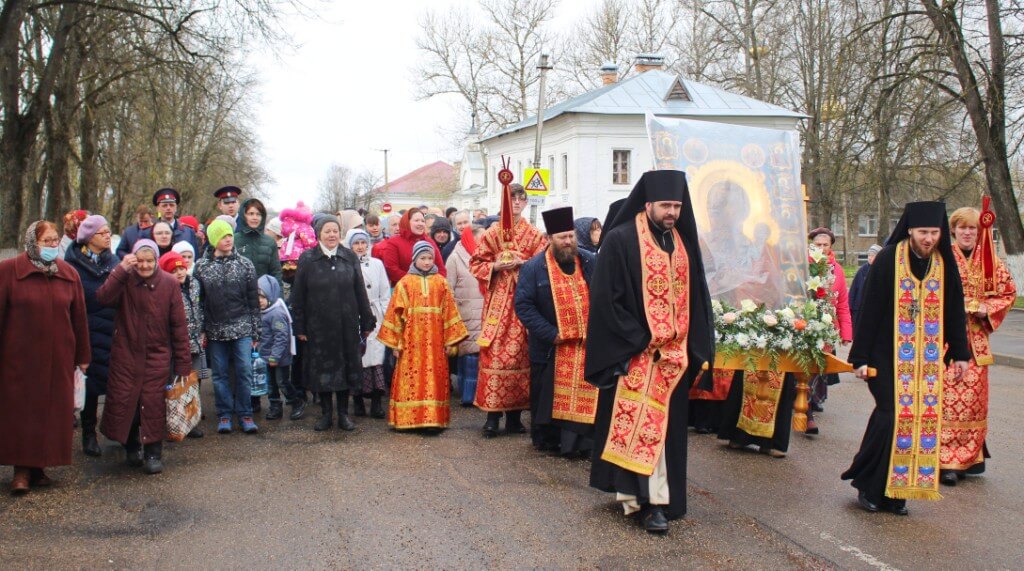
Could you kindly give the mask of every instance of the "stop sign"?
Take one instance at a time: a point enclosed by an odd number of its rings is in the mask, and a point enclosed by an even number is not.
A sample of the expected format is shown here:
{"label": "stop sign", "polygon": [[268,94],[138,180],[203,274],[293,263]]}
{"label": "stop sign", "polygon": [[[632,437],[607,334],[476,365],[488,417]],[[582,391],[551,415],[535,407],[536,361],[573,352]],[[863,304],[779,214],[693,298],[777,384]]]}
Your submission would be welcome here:
{"label": "stop sign", "polygon": [[386,214],[390,213],[392,210],[392,205],[389,203],[383,203],[381,207],[382,212]]}

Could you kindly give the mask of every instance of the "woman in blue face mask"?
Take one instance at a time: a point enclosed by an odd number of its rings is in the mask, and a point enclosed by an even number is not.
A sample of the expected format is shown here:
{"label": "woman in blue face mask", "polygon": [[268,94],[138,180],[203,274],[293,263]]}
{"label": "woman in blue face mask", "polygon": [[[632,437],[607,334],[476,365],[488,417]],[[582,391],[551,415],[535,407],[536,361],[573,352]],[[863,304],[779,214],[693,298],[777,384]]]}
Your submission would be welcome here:
{"label": "woman in blue face mask", "polygon": [[84,291],[78,274],[70,265],[57,258],[60,237],[54,224],[42,220],[29,226],[25,236],[25,253],[0,263],[0,435],[0,465],[13,465],[15,470],[10,490],[17,496],[26,493],[33,487],[48,486],[51,482],[42,469],[48,467],[72,464],[72,414],[74,406],[74,373],[76,365],[84,371],[90,363],[91,353]]}

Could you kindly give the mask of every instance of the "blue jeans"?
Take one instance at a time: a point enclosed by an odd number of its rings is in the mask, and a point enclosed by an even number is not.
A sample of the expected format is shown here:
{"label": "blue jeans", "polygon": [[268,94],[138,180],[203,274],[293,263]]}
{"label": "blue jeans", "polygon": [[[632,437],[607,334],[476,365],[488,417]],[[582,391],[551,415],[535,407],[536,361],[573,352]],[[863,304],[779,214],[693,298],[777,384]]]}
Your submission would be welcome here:
{"label": "blue jeans", "polygon": [[[210,361],[214,386],[216,406],[218,418],[230,418],[233,414],[239,417],[251,417],[253,413],[250,393],[252,380],[252,340],[250,336],[231,341],[209,341],[207,351]],[[233,391],[229,375],[229,365],[233,359],[235,367],[235,385]]]}

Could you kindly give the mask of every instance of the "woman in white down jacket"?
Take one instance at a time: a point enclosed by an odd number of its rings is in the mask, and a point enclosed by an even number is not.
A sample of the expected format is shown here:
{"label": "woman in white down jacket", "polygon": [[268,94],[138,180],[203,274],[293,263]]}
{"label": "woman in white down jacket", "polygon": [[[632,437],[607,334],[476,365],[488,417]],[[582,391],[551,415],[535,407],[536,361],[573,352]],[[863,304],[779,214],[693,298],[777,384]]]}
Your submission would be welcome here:
{"label": "woman in white down jacket", "polygon": [[353,394],[353,415],[358,416],[366,416],[365,398],[370,397],[370,416],[383,419],[386,415],[382,400],[386,387],[383,367],[385,348],[377,339],[378,334],[391,298],[391,290],[385,267],[381,261],[370,256],[369,247],[370,238],[368,233],[359,227],[348,231],[343,244],[354,252],[359,259],[370,305],[377,324],[375,330],[365,341],[365,350],[362,360],[363,369],[361,394]]}

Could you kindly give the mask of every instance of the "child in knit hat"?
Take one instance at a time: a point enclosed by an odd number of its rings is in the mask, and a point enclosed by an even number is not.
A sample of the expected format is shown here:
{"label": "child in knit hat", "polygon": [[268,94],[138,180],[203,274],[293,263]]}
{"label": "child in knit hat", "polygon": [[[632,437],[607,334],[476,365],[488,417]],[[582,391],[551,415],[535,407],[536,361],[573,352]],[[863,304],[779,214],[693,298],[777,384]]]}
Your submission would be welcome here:
{"label": "child in knit hat", "polygon": [[392,381],[388,424],[397,429],[425,428],[434,430],[447,428],[450,418],[450,387],[447,357],[468,334],[459,314],[453,294],[447,280],[439,274],[434,258],[434,244],[421,240],[413,246],[413,260],[408,274],[397,283],[378,338],[380,342],[393,349],[397,362]]}

